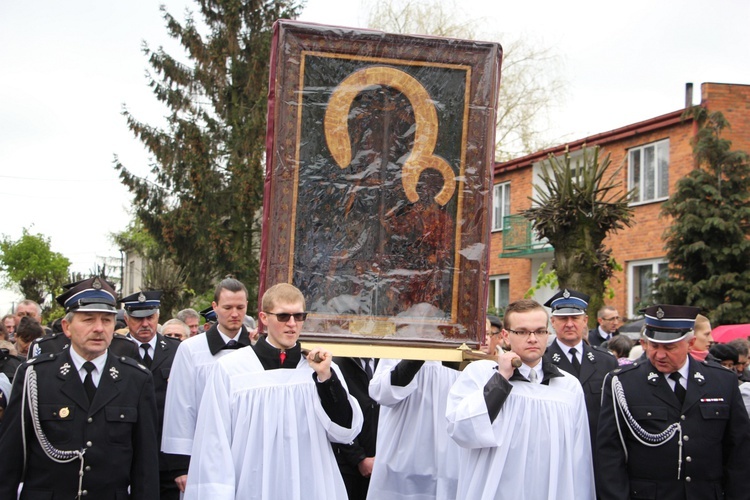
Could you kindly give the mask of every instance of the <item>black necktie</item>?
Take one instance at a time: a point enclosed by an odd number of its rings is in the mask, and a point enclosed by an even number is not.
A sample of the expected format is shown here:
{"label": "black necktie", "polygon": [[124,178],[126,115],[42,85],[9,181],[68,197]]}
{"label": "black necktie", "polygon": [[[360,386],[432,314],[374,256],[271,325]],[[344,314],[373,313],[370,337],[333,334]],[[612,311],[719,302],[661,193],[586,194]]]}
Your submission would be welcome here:
{"label": "black necktie", "polygon": [[581,366],[579,361],[576,356],[577,350],[575,347],[569,349],[569,353],[571,354],[571,362],[577,376],[581,375],[580,374],[580,370]]}
{"label": "black necktie", "polygon": [[142,357],[143,364],[148,368],[150,368],[152,363],[152,359],[149,353],[150,344],[146,343],[142,343],[140,347],[144,350],[144,353]]}
{"label": "black necktie", "polygon": [[681,374],[678,372],[672,372],[669,376],[675,383],[674,392],[682,405],[685,399],[686,390],[680,382]]}
{"label": "black necktie", "polygon": [[225,345],[222,349],[228,349],[232,350],[234,349],[238,349],[240,346],[236,340],[234,339],[230,339]]}
{"label": "black necktie", "polygon": [[83,384],[90,403],[94,398],[96,390],[96,387],[93,381],[92,373],[95,369],[95,365],[90,361],[86,361],[83,366],[87,373],[84,380]]}
{"label": "black necktie", "polygon": [[364,367],[365,372],[367,376],[368,380],[371,380],[373,376],[373,371],[370,365],[370,359],[364,358],[362,360]]}

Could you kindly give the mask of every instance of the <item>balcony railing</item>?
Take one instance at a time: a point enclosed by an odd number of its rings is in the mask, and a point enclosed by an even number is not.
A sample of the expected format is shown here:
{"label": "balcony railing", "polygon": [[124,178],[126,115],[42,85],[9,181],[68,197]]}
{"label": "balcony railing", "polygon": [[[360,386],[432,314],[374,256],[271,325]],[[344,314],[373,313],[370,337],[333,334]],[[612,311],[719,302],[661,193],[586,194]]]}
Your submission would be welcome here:
{"label": "balcony railing", "polygon": [[555,249],[546,240],[538,238],[537,233],[533,230],[531,222],[521,215],[510,215],[503,218],[503,248],[500,258],[513,258],[522,257],[535,254],[551,252]]}

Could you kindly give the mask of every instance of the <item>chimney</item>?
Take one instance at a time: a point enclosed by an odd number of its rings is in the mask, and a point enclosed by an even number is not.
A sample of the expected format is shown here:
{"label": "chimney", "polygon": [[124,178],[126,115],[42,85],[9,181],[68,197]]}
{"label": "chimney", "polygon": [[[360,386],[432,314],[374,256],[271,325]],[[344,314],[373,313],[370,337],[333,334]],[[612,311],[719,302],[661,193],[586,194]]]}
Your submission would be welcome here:
{"label": "chimney", "polygon": [[686,83],[685,90],[685,108],[689,108],[692,107],[693,103],[693,83]]}

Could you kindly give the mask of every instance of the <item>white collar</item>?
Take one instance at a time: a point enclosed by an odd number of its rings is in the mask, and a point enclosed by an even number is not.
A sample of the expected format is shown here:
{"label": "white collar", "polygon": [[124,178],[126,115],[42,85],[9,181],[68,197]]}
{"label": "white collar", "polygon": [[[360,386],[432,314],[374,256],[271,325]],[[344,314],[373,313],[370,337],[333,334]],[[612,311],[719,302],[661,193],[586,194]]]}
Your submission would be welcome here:
{"label": "white collar", "polygon": [[[80,356],[71,345],[69,352],[73,363],[77,371],[80,371],[87,360]],[[103,372],[107,357],[107,353],[105,350],[105,353],[90,361],[94,364],[99,374]]]}
{"label": "white collar", "polygon": [[533,370],[536,371],[538,379],[539,384],[543,379],[543,373],[542,366],[543,360],[540,359],[539,363],[533,368],[523,363],[521,365],[518,369],[519,373],[525,377],[528,381],[530,378],[529,376],[532,369]]}
{"label": "white collar", "polygon": [[569,352],[571,348],[575,348],[578,354],[583,355],[584,351],[582,339],[577,345],[573,346],[568,346],[560,341],[559,338],[555,338],[555,343],[556,341],[559,347],[566,355],[570,355]]}
{"label": "white collar", "polygon": [[[145,343],[150,345],[150,351],[153,352],[156,350],[156,343],[158,335],[158,333],[152,337],[150,341],[146,342]],[[136,339],[129,331],[128,336],[140,349],[140,347],[143,343]]]}
{"label": "white collar", "polygon": [[241,330],[239,331],[235,337],[230,337],[225,334],[221,331],[221,327],[217,323],[217,330],[218,332],[225,344],[231,340],[238,340]]}

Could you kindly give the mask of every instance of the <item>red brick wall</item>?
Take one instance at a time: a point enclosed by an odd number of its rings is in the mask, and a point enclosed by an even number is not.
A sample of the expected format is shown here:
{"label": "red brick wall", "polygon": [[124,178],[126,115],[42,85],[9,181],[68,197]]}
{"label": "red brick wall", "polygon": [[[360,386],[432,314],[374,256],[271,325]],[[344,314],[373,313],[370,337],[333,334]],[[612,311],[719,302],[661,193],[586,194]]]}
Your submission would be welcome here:
{"label": "red brick wall", "polygon": [[[627,317],[628,282],[627,277],[628,264],[634,261],[663,258],[665,254],[663,236],[670,221],[660,216],[661,203],[649,203],[634,207],[633,225],[610,236],[604,243],[613,250],[613,257],[623,268],[611,281],[610,286],[614,292],[614,298],[605,302],[618,308],[621,316]],[[613,169],[622,165],[621,180],[623,187],[627,187],[627,152],[630,148],[669,138],[669,194],[674,192],[677,181],[691,171],[694,165],[690,140],[694,133],[693,123],[689,121],[643,133],[635,133],[627,137],[604,145],[600,159],[609,152]],[[750,152],[750,85],[733,85],[706,83],[701,86],[702,104],[712,111],[721,110],[729,121],[732,129],[725,136],[733,141],[733,149],[740,149]],[[521,299],[537,277],[531,275],[531,260],[522,258],[504,259],[499,258],[502,248],[502,232],[494,232],[491,238],[490,275],[510,274],[510,301]],[[495,183],[511,181],[511,213],[515,214],[530,206],[529,197],[533,196],[532,187],[532,168],[527,167],[509,172],[502,172],[495,176]]]}

